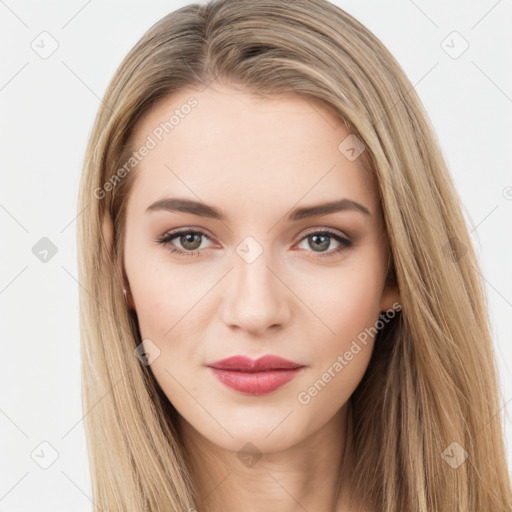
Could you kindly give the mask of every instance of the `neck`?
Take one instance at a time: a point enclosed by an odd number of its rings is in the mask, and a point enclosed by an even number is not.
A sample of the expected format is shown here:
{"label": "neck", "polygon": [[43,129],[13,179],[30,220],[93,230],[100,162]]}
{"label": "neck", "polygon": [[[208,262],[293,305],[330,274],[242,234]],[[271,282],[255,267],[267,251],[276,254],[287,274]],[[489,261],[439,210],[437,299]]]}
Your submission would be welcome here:
{"label": "neck", "polygon": [[[350,468],[353,463],[350,456],[352,437],[352,420],[349,400],[324,426],[298,444],[279,451],[261,452],[254,447],[255,453],[246,453],[225,449],[212,442],[197,431],[183,418],[179,417],[178,425],[185,447],[186,455],[198,497],[197,512],[233,512],[239,510],[246,512],[265,512],[279,508],[280,512],[295,512],[301,508],[318,512],[334,512],[342,509],[347,510]],[[248,445],[246,440],[240,440],[239,446],[254,446],[257,442]]]}

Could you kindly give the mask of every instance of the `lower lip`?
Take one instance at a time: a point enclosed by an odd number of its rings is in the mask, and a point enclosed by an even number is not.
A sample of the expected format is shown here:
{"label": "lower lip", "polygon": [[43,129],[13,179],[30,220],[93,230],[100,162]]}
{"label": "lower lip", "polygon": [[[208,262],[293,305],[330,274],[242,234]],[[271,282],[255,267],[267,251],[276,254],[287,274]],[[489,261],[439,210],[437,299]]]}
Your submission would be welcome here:
{"label": "lower lip", "polygon": [[245,372],[219,369],[210,367],[216,378],[226,386],[239,392],[246,393],[253,395],[260,395],[272,392],[293,379],[299,372],[302,368],[279,370],[273,370],[257,372]]}

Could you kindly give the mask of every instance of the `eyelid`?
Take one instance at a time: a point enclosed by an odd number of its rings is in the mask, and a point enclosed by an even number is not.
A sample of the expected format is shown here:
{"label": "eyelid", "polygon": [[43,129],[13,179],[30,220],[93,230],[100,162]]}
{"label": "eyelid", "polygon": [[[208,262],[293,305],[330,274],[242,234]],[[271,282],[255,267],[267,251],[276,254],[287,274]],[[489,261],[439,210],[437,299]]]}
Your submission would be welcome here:
{"label": "eyelid", "polygon": [[[194,226],[187,226],[180,228],[172,229],[163,233],[163,234],[157,237],[157,241],[161,240],[170,236],[173,235],[181,234],[190,232],[199,233],[205,236],[212,241],[215,239],[206,229]],[[348,241],[353,242],[352,237],[346,233],[340,230],[334,228],[330,228],[325,226],[319,226],[310,228],[303,232],[302,237],[298,241],[302,241],[305,237],[312,233],[325,232],[338,235],[344,238]],[[297,238],[301,232],[300,232],[293,238]]]}
{"label": "eyelid", "polygon": [[[154,241],[158,244],[164,244],[171,243],[171,239],[177,238],[181,235],[187,234],[189,233],[198,234],[206,238],[212,242],[216,239],[208,233],[208,231],[202,228],[191,226],[187,226],[187,227],[172,229],[157,237]],[[195,251],[184,251],[183,252],[192,253]],[[197,250],[197,253],[205,249]],[[181,251],[181,248],[176,250]],[[163,241],[168,240],[165,242]]]}
{"label": "eyelid", "polygon": [[188,233],[197,233],[202,235],[206,237],[210,240],[214,240],[215,238],[208,231],[203,228],[192,226],[185,226],[185,227],[173,229],[167,231],[157,237],[156,240],[161,240],[169,237],[174,236],[180,235]]}
{"label": "eyelid", "polygon": [[305,252],[308,253],[308,258],[312,257],[316,260],[320,258],[333,258],[339,256],[347,250],[355,246],[355,243],[351,237],[336,229],[328,228],[318,228],[313,228],[304,233],[295,246],[301,243],[311,235],[316,234],[327,235],[333,240],[338,243],[338,247],[325,252],[318,252],[306,250]]}
{"label": "eyelid", "polygon": [[316,233],[327,233],[339,236],[347,240],[348,241],[352,242],[352,237],[346,233],[340,230],[334,228],[324,227],[320,227],[308,228],[303,234],[300,240],[301,241],[306,237],[311,234]]}
{"label": "eyelid", "polygon": [[[326,234],[331,236],[340,246],[336,249],[325,252],[316,253],[316,257],[330,257],[354,245],[353,238],[342,231],[334,228],[316,226],[308,229],[294,245],[299,244],[312,234]],[[171,244],[173,239],[181,235],[189,233],[198,234],[208,239],[213,242],[216,239],[210,235],[206,229],[193,226],[185,226],[187,227],[178,228],[168,231],[156,238],[155,242],[164,246],[168,244],[172,245],[171,253],[176,253],[182,255],[198,255],[206,249],[209,249],[210,247],[194,250],[196,251],[188,251],[178,248]],[[305,251],[307,252],[315,254],[315,251]]]}

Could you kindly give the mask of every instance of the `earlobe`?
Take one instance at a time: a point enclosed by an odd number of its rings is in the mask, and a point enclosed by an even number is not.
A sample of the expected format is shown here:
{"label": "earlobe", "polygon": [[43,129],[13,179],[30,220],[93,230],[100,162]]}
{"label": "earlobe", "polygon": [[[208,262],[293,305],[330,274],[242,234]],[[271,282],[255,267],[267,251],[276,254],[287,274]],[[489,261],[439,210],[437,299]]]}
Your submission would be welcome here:
{"label": "earlobe", "polygon": [[[111,216],[106,212],[103,218],[102,225],[102,233],[105,244],[108,250],[110,256],[112,256],[113,249],[114,229],[112,220]],[[127,303],[131,308],[135,310],[134,300],[128,285],[127,287],[123,287],[123,292]]]}
{"label": "earlobe", "polygon": [[381,312],[383,313],[389,310],[394,310],[401,309],[401,305],[400,294],[397,285],[391,283],[386,285],[382,294],[381,300],[380,307]]}
{"label": "earlobe", "polygon": [[135,306],[132,294],[130,290],[125,288],[123,288],[123,292],[126,300],[131,309],[135,310]]}
{"label": "earlobe", "polygon": [[382,314],[389,310],[397,310],[401,309],[401,299],[396,279],[396,276],[392,259],[391,252],[388,255],[388,261],[385,284],[382,294],[380,308]]}

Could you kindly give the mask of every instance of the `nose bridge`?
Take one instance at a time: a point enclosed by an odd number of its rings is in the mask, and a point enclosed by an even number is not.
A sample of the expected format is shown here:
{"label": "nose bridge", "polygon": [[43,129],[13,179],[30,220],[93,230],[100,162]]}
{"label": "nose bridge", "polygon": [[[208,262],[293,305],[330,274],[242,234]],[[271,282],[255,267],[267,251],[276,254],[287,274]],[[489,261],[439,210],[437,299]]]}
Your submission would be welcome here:
{"label": "nose bridge", "polygon": [[249,236],[244,239],[235,249],[233,256],[233,270],[229,275],[223,312],[224,322],[228,325],[236,325],[245,330],[256,332],[261,332],[274,325],[282,324],[287,320],[289,311],[286,295],[286,289],[279,281],[274,274],[270,248],[266,248],[253,237]]}

